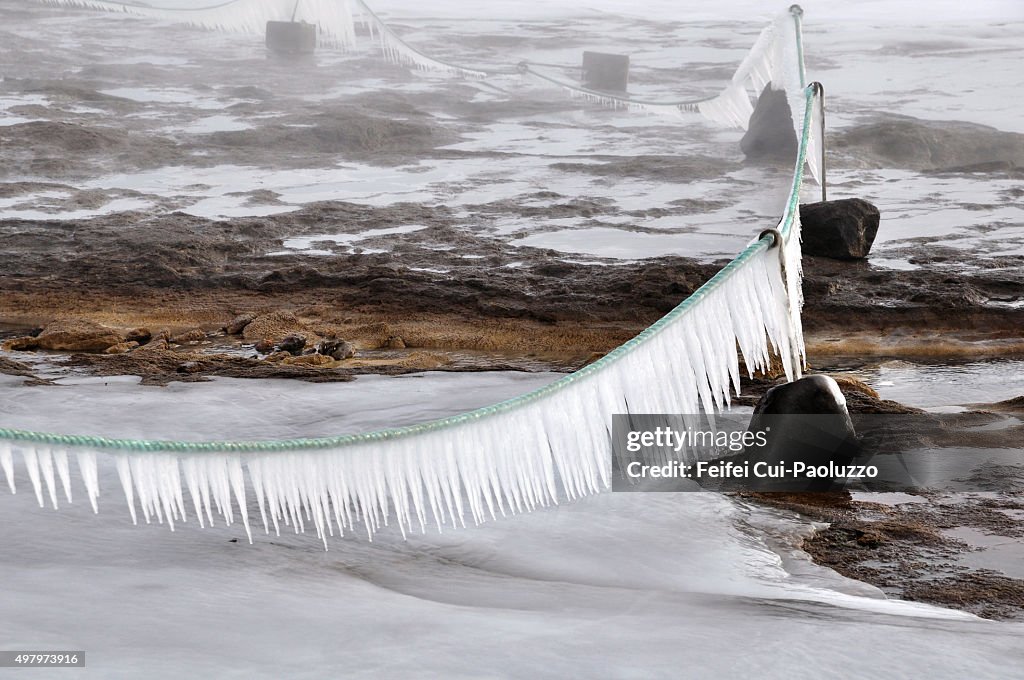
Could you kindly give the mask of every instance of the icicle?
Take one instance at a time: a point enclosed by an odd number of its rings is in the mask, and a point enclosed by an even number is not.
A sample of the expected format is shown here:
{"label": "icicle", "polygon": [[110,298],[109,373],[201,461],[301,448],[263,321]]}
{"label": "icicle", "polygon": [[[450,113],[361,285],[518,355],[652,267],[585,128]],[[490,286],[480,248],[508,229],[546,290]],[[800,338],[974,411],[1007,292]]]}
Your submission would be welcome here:
{"label": "icicle", "polygon": [[35,494],[38,503],[41,508],[44,506],[40,480],[40,475],[36,450],[29,448],[22,449],[23,460],[28,472]]}
{"label": "icicle", "polygon": [[[163,21],[182,23],[206,30],[264,35],[267,21],[290,21],[295,7],[295,0],[235,0],[201,7],[187,8],[173,8],[131,3],[124,3],[107,0],[43,0],[46,4],[77,7],[127,13]],[[320,44],[329,46],[348,47],[355,43],[355,25],[349,0],[301,0],[295,19],[317,24]]]}
{"label": "icicle", "polygon": [[99,493],[97,464],[95,452],[87,451],[78,451],[77,457],[80,473],[94,513],[98,513],[98,503],[97,501]]}
{"label": "icicle", "polygon": [[469,68],[443,61],[424,54],[406,43],[372,11],[368,5],[362,0],[353,0],[361,16],[360,24],[370,27],[371,34],[376,36],[387,59],[395,63],[406,65],[419,69],[429,71],[437,71],[468,78],[484,78],[489,75],[481,70]]}
{"label": "icicle", "polygon": [[0,441],[0,467],[2,467],[11,493],[15,494],[16,490],[13,467],[13,459],[11,447],[5,442]]}
{"label": "icicle", "polygon": [[137,517],[134,502],[134,492],[129,459],[124,455],[117,457],[117,469],[122,486],[129,509],[133,524],[137,524]]}

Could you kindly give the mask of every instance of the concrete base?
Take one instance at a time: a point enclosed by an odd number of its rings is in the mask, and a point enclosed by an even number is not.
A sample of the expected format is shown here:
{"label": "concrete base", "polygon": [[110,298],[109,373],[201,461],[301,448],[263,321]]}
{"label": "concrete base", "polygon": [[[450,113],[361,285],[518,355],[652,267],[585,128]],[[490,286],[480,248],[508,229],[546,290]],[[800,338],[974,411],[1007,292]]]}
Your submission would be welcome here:
{"label": "concrete base", "polygon": [[317,32],[315,24],[300,22],[268,21],[266,25],[266,45],[272,52],[291,55],[298,54],[310,54],[314,52],[317,44]]}
{"label": "concrete base", "polygon": [[582,85],[589,89],[611,92],[626,92],[628,84],[629,64],[629,56],[586,51],[583,53],[582,72]]}

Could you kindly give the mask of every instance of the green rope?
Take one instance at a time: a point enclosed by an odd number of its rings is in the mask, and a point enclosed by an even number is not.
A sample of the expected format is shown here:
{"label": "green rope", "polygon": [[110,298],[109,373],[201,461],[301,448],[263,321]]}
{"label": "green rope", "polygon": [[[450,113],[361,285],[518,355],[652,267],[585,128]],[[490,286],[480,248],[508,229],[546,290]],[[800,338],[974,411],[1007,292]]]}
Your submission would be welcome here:
{"label": "green rope", "polygon": [[[156,440],[113,439],[83,435],[69,435],[4,428],[0,428],[0,440],[48,446],[79,447],[134,452],[243,453],[325,449],[399,439],[456,427],[516,409],[589,378],[641,346],[684,315],[756,255],[770,247],[775,239],[770,235],[766,235],[747,247],[714,276],[662,318],[600,359],[550,384],[520,396],[499,403],[460,414],[420,424],[365,433],[329,437],[258,441],[218,441],[196,442]],[[784,215],[778,228],[784,238],[789,239],[794,217],[799,209],[800,192],[811,129],[810,114],[821,89],[817,82],[804,89],[806,97],[804,123],[789,197]]]}

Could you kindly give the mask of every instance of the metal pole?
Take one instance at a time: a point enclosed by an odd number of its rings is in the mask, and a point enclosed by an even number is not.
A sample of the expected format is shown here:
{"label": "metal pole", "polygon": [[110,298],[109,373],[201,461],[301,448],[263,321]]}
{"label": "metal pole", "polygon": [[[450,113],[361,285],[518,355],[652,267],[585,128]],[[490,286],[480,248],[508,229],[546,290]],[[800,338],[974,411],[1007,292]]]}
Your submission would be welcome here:
{"label": "metal pole", "polygon": [[826,129],[825,118],[825,105],[824,90],[823,85],[819,82],[815,82],[819,109],[820,159],[820,171],[821,199],[823,203],[827,200],[826,164],[826,142],[825,133]]}

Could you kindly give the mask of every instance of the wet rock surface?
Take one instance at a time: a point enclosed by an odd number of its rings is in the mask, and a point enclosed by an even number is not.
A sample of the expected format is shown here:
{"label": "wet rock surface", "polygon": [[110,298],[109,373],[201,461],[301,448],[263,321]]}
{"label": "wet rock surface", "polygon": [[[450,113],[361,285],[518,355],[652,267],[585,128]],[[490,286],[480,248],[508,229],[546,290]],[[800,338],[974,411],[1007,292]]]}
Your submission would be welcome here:
{"label": "wet rock surface", "polygon": [[[180,214],[149,217],[130,212],[82,220],[0,220],[0,247],[8,256],[0,276],[0,317],[11,323],[45,323],[63,312],[59,292],[73,287],[73,298],[113,299],[121,295],[162,298],[177,290],[249,297],[257,304],[261,295],[275,293],[334,302],[347,309],[373,308],[387,313],[438,312],[550,322],[613,321],[635,327],[653,322],[714,274],[722,263],[702,263],[678,257],[651,258],[627,267],[609,267],[568,261],[558,252],[512,245],[469,231],[448,208],[401,203],[384,208],[329,201],[279,216],[218,221]],[[914,260],[923,264],[916,270],[879,269],[861,261],[850,263],[805,256],[805,328],[812,332],[893,330],[974,332],[1018,337],[1024,322],[1024,307],[997,303],[1024,295],[1024,257],[983,258],[957,253],[964,270],[954,275],[944,268],[922,266],[940,254],[923,246]],[[398,223],[425,224],[424,228],[399,236],[380,237],[392,251],[362,255],[325,241],[317,246],[338,251],[334,257],[316,258],[281,250],[282,239],[326,230],[357,233]],[[289,332],[304,332],[293,320],[277,320],[285,325],[274,329],[237,321],[245,338],[278,340]],[[376,245],[371,231],[363,244]]]}
{"label": "wet rock surface", "polygon": [[960,121],[925,120],[911,117],[888,114],[885,118],[848,129],[834,135],[830,141],[830,149],[868,165],[935,171],[987,172],[1012,170],[1024,167],[1024,134],[1003,131],[989,126]]}
{"label": "wet rock surface", "polygon": [[817,562],[851,578],[871,583],[890,596],[965,610],[987,618],[1000,619],[1024,619],[1024,579],[1013,578],[993,570],[965,565],[960,558],[976,550],[968,544],[944,533],[943,529],[967,527],[994,537],[1021,539],[1021,524],[1008,513],[1024,510],[1024,505],[1012,495],[989,498],[965,497],[921,493],[895,505],[872,502],[868,496],[856,501],[846,492],[804,494],[765,493],[740,495],[762,504],[796,511],[807,517],[830,524],[803,542],[802,548]]}

